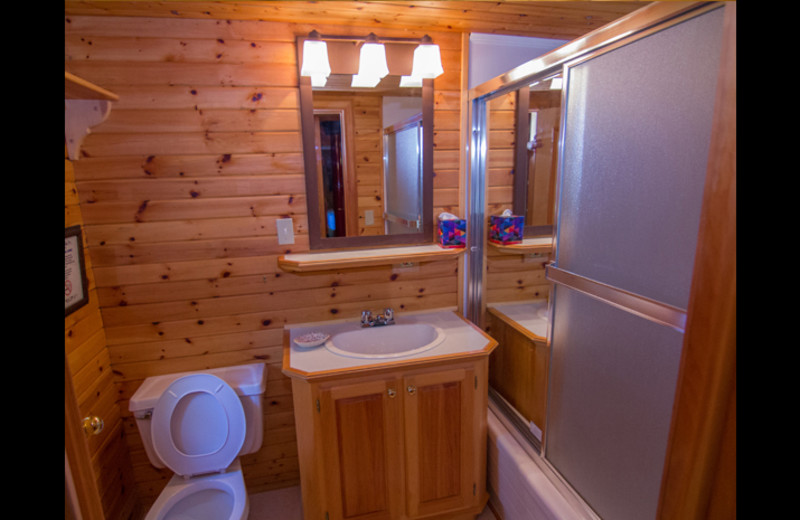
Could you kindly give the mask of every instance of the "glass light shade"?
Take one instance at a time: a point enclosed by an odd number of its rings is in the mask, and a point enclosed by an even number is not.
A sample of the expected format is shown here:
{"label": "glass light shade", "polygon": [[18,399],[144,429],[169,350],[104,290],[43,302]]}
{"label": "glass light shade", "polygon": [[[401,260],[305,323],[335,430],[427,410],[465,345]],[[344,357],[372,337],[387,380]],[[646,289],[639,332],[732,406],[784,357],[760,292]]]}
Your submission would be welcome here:
{"label": "glass light shade", "polygon": [[360,87],[371,88],[377,86],[381,79],[382,78],[378,76],[370,73],[360,73],[352,76],[351,87]]}
{"label": "glass light shade", "polygon": [[330,75],[331,71],[329,62],[326,42],[319,40],[305,40],[303,46],[303,61],[301,69],[301,76],[311,76],[313,81],[314,76],[322,76],[326,78]]}
{"label": "glass light shade", "polygon": [[380,79],[386,76],[389,72],[386,58],[384,45],[379,43],[365,42],[362,46],[360,51],[359,66],[359,76],[375,76]]}
{"label": "glass light shade", "polygon": [[439,46],[435,44],[430,44],[422,43],[414,51],[412,70],[412,76],[419,78],[435,78],[443,73],[440,54]]}
{"label": "glass light shade", "polygon": [[559,77],[560,78],[554,78],[551,80],[550,89],[553,90],[558,90],[562,89],[563,80]]}

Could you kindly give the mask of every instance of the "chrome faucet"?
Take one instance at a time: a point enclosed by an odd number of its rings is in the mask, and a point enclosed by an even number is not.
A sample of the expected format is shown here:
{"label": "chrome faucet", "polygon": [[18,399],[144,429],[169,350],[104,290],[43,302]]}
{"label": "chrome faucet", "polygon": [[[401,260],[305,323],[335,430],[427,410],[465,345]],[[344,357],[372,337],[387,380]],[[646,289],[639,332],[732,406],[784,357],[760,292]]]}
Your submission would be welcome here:
{"label": "chrome faucet", "polygon": [[361,316],[361,321],[362,327],[369,327],[391,325],[395,323],[394,318],[394,311],[390,308],[385,308],[384,314],[373,317],[371,311],[367,310],[362,311]]}

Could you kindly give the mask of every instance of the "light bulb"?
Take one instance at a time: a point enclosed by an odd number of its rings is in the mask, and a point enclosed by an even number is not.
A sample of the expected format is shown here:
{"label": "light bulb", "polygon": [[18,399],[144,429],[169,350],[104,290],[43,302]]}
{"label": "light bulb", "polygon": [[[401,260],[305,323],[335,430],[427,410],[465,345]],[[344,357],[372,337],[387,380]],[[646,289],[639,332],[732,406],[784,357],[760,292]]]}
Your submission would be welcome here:
{"label": "light bulb", "polygon": [[399,87],[422,87],[422,78],[417,77],[411,76],[401,76]]}
{"label": "light bulb", "polygon": [[366,74],[360,73],[352,76],[351,87],[358,87],[371,88],[376,86],[380,82],[381,78],[376,75],[368,73]]}

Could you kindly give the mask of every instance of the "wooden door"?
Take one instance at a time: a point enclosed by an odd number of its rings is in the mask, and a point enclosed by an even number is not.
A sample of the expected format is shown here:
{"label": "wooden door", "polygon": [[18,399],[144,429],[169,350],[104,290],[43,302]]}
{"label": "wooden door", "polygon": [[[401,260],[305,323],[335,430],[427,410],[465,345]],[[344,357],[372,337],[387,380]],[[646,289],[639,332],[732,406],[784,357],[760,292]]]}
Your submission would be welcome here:
{"label": "wooden door", "polygon": [[91,457],[81,424],[80,415],[68,360],[66,354],[64,363],[65,369],[65,468],[65,518],[72,514],[74,518],[82,518],[86,520],[101,520],[105,518],[94,472],[92,468]]}
{"label": "wooden door", "polygon": [[349,381],[320,390],[320,411],[322,446],[326,474],[322,475],[327,497],[326,509],[330,520],[357,518],[361,520],[398,519],[402,505],[402,431],[398,393],[399,380],[390,378],[362,382]]}
{"label": "wooden door", "polygon": [[414,517],[468,507],[472,504],[476,485],[474,456],[473,449],[474,436],[475,370],[471,367],[407,375],[403,380],[404,418],[405,423],[407,508],[410,517]]}

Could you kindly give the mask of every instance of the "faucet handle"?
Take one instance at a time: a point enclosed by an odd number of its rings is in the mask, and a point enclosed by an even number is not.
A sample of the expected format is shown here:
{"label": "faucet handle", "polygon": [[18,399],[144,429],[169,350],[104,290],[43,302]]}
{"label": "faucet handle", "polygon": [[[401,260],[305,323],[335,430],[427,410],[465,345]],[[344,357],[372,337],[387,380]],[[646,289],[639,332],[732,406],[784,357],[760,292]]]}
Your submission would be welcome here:
{"label": "faucet handle", "polygon": [[368,324],[372,322],[373,320],[371,311],[367,310],[363,310],[361,314],[361,323],[364,324]]}
{"label": "faucet handle", "polygon": [[393,320],[393,310],[390,308],[386,308],[384,312],[384,317],[386,321],[390,321]]}

